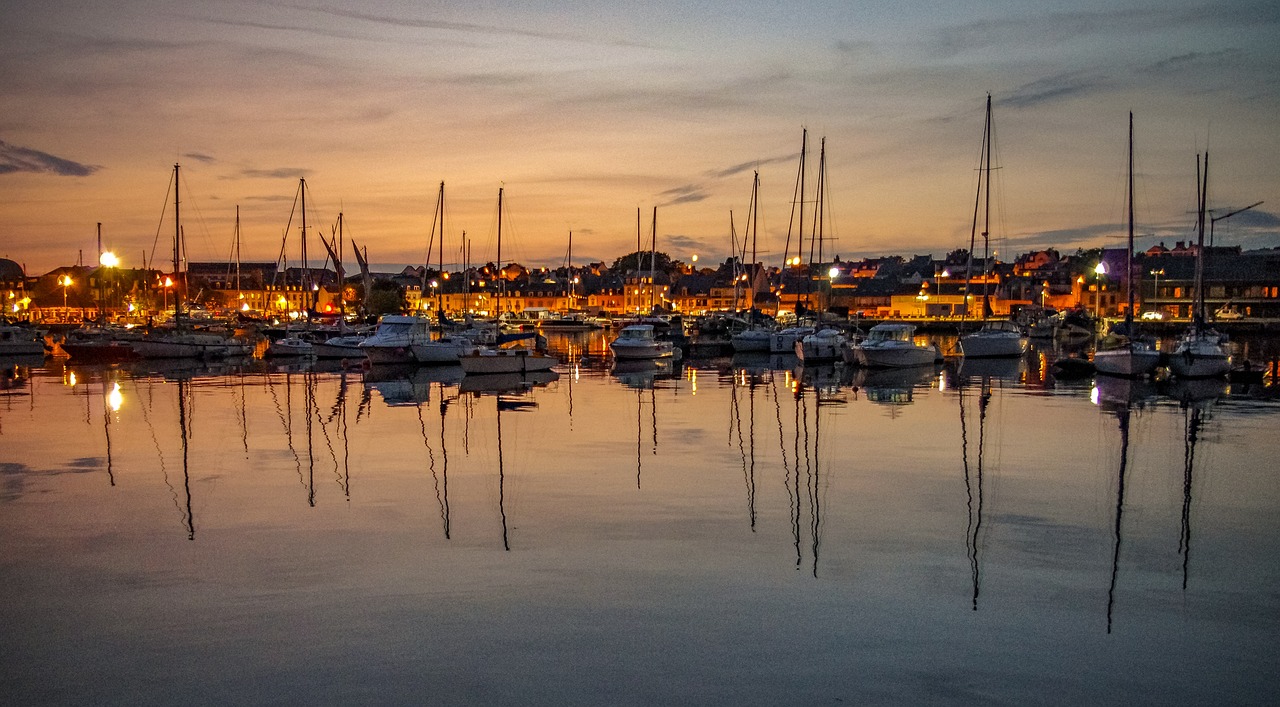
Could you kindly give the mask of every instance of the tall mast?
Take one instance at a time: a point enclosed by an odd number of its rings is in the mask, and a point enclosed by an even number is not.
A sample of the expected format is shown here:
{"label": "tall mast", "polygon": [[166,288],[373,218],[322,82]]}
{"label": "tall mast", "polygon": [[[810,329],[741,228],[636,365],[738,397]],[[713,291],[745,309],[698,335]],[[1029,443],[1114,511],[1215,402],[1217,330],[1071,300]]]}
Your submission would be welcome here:
{"label": "tall mast", "polygon": [[334,262],[338,282],[339,324],[340,329],[345,328],[345,272],[342,263],[342,255],[344,238],[343,229],[344,213],[340,211],[338,215],[338,233],[336,247],[334,251]]}
{"label": "tall mast", "polygon": [[301,206],[301,251],[303,272],[301,281],[303,290],[301,299],[307,309],[306,313],[309,321],[314,304],[311,300],[312,296],[311,291],[307,245],[306,202],[305,204],[306,190],[305,178],[301,178],[300,182]]}
{"label": "tall mast", "polygon": [[[443,298],[444,280],[443,245],[445,225],[444,222],[444,181],[441,181],[439,189],[438,204],[437,208],[440,227],[440,240],[438,248],[439,258],[439,268],[437,288],[437,315],[440,319],[443,328]],[[441,335],[443,338],[444,334],[442,327]]]}
{"label": "tall mast", "polygon": [[1204,242],[1207,207],[1208,153],[1206,149],[1203,159],[1203,176],[1200,175],[1199,158],[1197,167],[1199,186],[1198,232],[1197,251],[1195,269],[1195,309],[1193,321],[1198,326],[1202,326],[1205,321],[1205,301],[1203,281],[1204,267]]}
{"label": "tall mast", "polygon": [[566,284],[567,296],[567,307],[572,309],[574,304],[573,300],[574,294],[572,256],[572,232],[570,229],[568,237],[567,272]]}
{"label": "tall mast", "polygon": [[751,199],[751,228],[752,258],[750,266],[751,269],[750,282],[749,308],[754,310],[755,282],[754,278],[757,259],[758,198],[758,193],[759,179],[758,170],[754,170],[753,185]]}
{"label": "tall mast", "polygon": [[653,214],[651,240],[651,248],[649,286],[649,314],[653,314],[654,298],[654,290],[656,286],[655,271],[656,273],[656,222],[657,206],[655,205],[653,209]]}
{"label": "tall mast", "polygon": [[1126,266],[1127,270],[1125,279],[1127,300],[1126,327],[1128,335],[1132,335],[1133,310],[1135,303],[1134,289],[1132,281],[1134,274],[1133,264],[1134,248],[1134,222],[1135,218],[1134,201],[1134,152],[1133,113],[1129,112],[1129,119],[1128,186],[1127,198],[1128,202],[1128,236]]}
{"label": "tall mast", "polygon": [[991,186],[990,181],[991,166],[992,116],[991,95],[988,93],[986,111],[986,127],[984,166],[984,178],[985,184],[983,228],[984,250],[984,265],[983,270],[984,276],[982,314],[983,322],[987,319],[988,302],[990,293],[990,276],[989,223]]}
{"label": "tall mast", "polygon": [[[180,173],[179,163],[175,163],[174,172],[175,230],[173,260],[173,269],[176,278],[180,271],[181,231],[179,187]],[[182,285],[175,294],[175,306],[174,315],[176,321],[181,313],[182,298],[187,284],[184,276]]]}
{"label": "tall mast", "polygon": [[241,254],[240,213],[239,204],[236,208],[235,235],[235,284],[237,292],[237,300],[238,304],[242,300],[243,296],[241,289]]}
{"label": "tall mast", "polygon": [[498,314],[501,315],[502,296],[505,289],[505,278],[503,274],[503,270],[501,253],[502,237],[502,215],[503,187],[500,187],[498,195],[497,236],[497,262],[499,283],[497,296],[498,308]]}

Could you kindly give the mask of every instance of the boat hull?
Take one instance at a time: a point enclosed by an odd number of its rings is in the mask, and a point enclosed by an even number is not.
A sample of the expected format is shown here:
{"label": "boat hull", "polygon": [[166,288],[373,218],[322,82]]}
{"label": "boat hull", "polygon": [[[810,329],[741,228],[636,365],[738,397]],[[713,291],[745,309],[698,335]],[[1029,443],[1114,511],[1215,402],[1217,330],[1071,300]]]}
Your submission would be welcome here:
{"label": "boat hull", "polygon": [[960,342],[961,353],[966,357],[973,358],[1004,358],[1019,357],[1025,354],[1028,344],[1026,338],[1016,333],[1000,331],[981,331],[961,337]]}
{"label": "boat hull", "polygon": [[938,358],[937,351],[931,346],[884,346],[862,345],[853,347],[854,358],[858,364],[869,368],[909,368],[932,365]]}
{"label": "boat hull", "polygon": [[557,362],[556,357],[532,352],[498,349],[500,350],[481,350],[458,359],[464,373],[470,375],[479,375],[509,373],[526,373],[550,370]]}
{"label": "boat hull", "polygon": [[1144,348],[1126,348],[1097,351],[1094,356],[1094,367],[1097,372],[1104,375],[1124,377],[1143,377],[1152,374],[1160,363],[1160,353],[1154,349]]}

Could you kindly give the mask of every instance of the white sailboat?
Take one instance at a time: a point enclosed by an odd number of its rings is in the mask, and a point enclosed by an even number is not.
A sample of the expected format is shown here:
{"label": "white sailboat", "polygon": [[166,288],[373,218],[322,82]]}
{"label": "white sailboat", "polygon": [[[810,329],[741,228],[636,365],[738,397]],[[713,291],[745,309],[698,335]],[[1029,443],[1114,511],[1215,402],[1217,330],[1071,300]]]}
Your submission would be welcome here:
{"label": "white sailboat", "polygon": [[[499,346],[480,346],[473,352],[458,359],[465,374],[470,375],[510,373],[527,373],[550,370],[558,361],[555,357],[523,345]],[[497,239],[497,266],[501,269],[502,221],[503,190],[500,186],[498,194]],[[505,283],[505,279],[500,278],[498,284],[497,301],[500,312]],[[537,334],[519,335],[515,340],[528,340]]]}
{"label": "white sailboat", "polygon": [[1205,247],[1204,240],[1207,209],[1208,157],[1207,150],[1204,156],[1203,178],[1200,174],[1200,161],[1197,155],[1197,167],[1199,198],[1198,221],[1198,238],[1194,284],[1195,302],[1192,322],[1175,347],[1169,358],[1169,368],[1173,375],[1182,378],[1212,378],[1225,376],[1230,372],[1232,361],[1226,337],[1207,325],[1205,314],[1204,269]]}
{"label": "white sailboat", "polygon": [[1124,322],[1100,342],[1094,357],[1094,365],[1099,374],[1128,377],[1143,377],[1153,372],[1159,363],[1160,354],[1152,341],[1138,336],[1134,319],[1135,297],[1133,258],[1134,254],[1134,220],[1133,114],[1129,113],[1128,193],[1128,236],[1125,283],[1127,298],[1127,308]]}
{"label": "white sailboat", "polygon": [[978,184],[966,277],[966,298],[965,315],[968,315],[972,269],[973,251],[975,246],[980,204],[985,200],[985,208],[983,212],[984,282],[982,305],[982,328],[975,332],[961,336],[959,345],[963,356],[972,358],[1020,357],[1026,352],[1028,341],[1016,324],[1007,320],[988,320],[988,304],[990,277],[989,238],[991,150],[993,125],[991,95],[987,94],[986,113]]}
{"label": "white sailboat", "polygon": [[674,344],[670,341],[662,340],[657,338],[655,328],[649,324],[633,324],[623,328],[616,339],[608,345],[616,360],[655,359],[674,356]]}

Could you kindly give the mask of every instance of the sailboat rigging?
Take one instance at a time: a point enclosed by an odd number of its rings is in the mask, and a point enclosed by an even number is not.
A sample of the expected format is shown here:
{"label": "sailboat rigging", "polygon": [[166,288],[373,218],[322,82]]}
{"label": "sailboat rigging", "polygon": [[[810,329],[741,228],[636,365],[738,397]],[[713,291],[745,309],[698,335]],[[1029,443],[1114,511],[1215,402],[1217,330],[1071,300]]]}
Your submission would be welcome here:
{"label": "sailboat rigging", "polygon": [[991,163],[993,128],[991,95],[987,94],[985,119],[979,169],[979,176],[966,272],[965,303],[962,313],[962,319],[969,316],[972,297],[973,253],[976,243],[980,212],[982,221],[983,263],[982,327],[976,332],[960,336],[960,351],[963,356],[973,358],[1020,357],[1026,352],[1028,341],[1015,324],[1008,320],[989,320],[990,283],[992,278],[989,242],[990,233]]}

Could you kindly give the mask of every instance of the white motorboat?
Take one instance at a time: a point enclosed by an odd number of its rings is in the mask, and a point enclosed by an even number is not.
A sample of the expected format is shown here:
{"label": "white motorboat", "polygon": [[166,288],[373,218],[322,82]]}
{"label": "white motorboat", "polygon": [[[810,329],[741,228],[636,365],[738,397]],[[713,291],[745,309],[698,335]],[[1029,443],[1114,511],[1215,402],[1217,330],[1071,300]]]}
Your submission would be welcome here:
{"label": "white motorboat", "polygon": [[616,339],[609,345],[615,359],[653,359],[673,356],[674,346],[672,342],[658,339],[654,327],[649,324],[634,324],[623,328]]}
{"label": "white motorboat", "polygon": [[463,335],[446,335],[434,340],[415,342],[411,346],[414,359],[421,364],[457,364],[461,358],[477,352],[479,348],[478,344],[471,338]]}
{"label": "white motorboat", "polygon": [[28,327],[16,326],[8,324],[0,324],[0,355],[11,356],[41,355],[45,353],[43,333],[38,330]]}
{"label": "white motorboat", "polygon": [[838,330],[828,328],[817,331],[802,338],[794,343],[794,350],[797,356],[802,362],[809,363],[828,361],[841,361],[844,357],[844,351],[849,345],[848,338]]}
{"label": "white motorboat", "polygon": [[871,328],[865,339],[851,347],[854,361],[860,365],[871,368],[902,368],[931,365],[941,358],[941,353],[934,344],[919,344],[914,341],[915,325],[903,323],[882,323]]}
{"label": "white motorboat", "polygon": [[384,315],[379,321],[378,325],[372,336],[365,339],[358,344],[372,364],[401,363],[414,363],[413,344],[431,341],[430,321],[424,318],[406,315]]}
{"label": "white motorboat", "polygon": [[815,328],[811,326],[798,326],[794,327],[788,327],[772,333],[769,340],[769,353],[774,354],[795,354],[795,344],[805,337],[815,332]]}
{"label": "white motorboat", "polygon": [[347,334],[328,338],[321,342],[313,342],[313,349],[316,357],[322,359],[353,359],[366,357],[366,351],[359,345],[368,337],[358,334]]}
{"label": "white motorboat", "polygon": [[1029,342],[1014,322],[1006,320],[989,320],[979,330],[961,337],[960,342],[961,353],[966,357],[974,358],[1020,357],[1025,354]]}
{"label": "white motorboat", "polygon": [[742,331],[733,334],[731,338],[731,345],[734,351],[742,353],[757,352],[770,352],[770,342],[774,334],[772,330],[757,326],[753,326]]}
{"label": "white motorboat", "polygon": [[269,357],[314,357],[316,353],[312,342],[298,336],[286,336],[271,342],[264,353]]}

